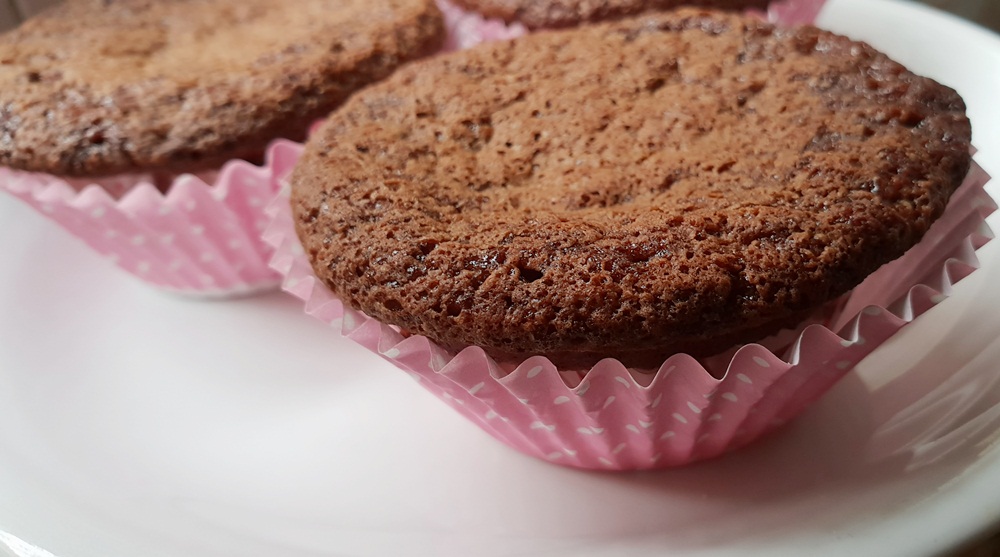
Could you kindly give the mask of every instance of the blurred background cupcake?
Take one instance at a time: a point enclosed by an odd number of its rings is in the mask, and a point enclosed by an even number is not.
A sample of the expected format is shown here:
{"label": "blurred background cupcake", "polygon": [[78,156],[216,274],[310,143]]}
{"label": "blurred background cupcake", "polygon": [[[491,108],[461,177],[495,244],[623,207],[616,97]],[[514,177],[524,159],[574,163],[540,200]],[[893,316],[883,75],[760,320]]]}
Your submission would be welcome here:
{"label": "blurred background cupcake", "polygon": [[[131,273],[164,289],[203,295],[241,294],[275,286],[277,277],[267,268],[268,249],[258,239],[264,223],[263,209],[277,188],[269,167],[277,153],[267,147],[278,139],[303,140],[310,126],[358,88],[382,78],[407,61],[439,50],[445,38],[444,20],[432,0],[380,0],[376,2],[311,0],[290,4],[260,0],[181,0],[173,2],[130,0],[109,4],[95,0],[72,0],[39,14],[0,38],[0,166],[0,188],[20,198]],[[8,12],[33,12],[38,5],[4,5]]]}

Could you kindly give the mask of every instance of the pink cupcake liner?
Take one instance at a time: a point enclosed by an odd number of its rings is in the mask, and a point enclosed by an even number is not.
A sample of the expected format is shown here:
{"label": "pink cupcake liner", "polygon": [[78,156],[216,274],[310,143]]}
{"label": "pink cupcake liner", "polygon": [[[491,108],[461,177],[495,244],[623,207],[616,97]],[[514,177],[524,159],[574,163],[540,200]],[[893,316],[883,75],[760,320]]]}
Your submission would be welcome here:
{"label": "pink cupcake liner", "polygon": [[499,19],[487,19],[476,13],[467,11],[446,0],[435,0],[444,17],[448,35],[443,51],[462,50],[481,43],[515,38],[528,33],[527,29],[519,23],[507,24]]}
{"label": "pink cupcake liner", "polygon": [[786,26],[808,24],[814,24],[818,16],[827,0],[775,0],[769,5],[767,15],[767,20],[773,23]]}
{"label": "pink cupcake liner", "polygon": [[[744,345],[723,362],[721,379],[713,376],[702,363],[683,353],[669,357],[656,373],[640,373],[608,358],[587,371],[560,370],[543,356],[529,358],[515,366],[497,364],[478,346],[451,353],[421,335],[405,336],[396,329],[347,307],[316,279],[296,237],[286,187],[269,209],[272,219],[264,238],[276,251],[271,265],[284,276],[283,288],[305,302],[305,311],[415,377],[423,386],[495,438],[524,453],[560,465],[593,470],[641,470],[683,465],[720,455],[750,443],[798,415],[884,341],[951,293],[953,285],[978,267],[975,251],[992,237],[984,219],[997,207],[982,188],[990,178],[976,165],[921,244],[879,270],[837,302],[827,326],[811,324],[794,333],[781,356],[759,344]],[[297,147],[281,159],[290,164],[301,149]]]}
{"label": "pink cupcake liner", "polygon": [[274,164],[284,168],[288,161],[280,161],[284,140],[269,146],[263,168],[241,160],[229,161],[220,171],[198,176],[187,174],[176,177],[166,193],[161,193],[146,176],[126,176],[113,178],[100,185],[67,180],[51,175],[0,168],[0,188],[19,198],[128,272],[146,282],[169,291],[199,296],[218,297],[245,295],[278,287],[281,278],[267,265],[272,249],[259,239],[267,222],[264,210],[279,188],[278,179],[272,172]]}
{"label": "pink cupcake liner", "polygon": [[[438,6],[444,15],[448,36],[444,49],[448,51],[465,49],[483,42],[512,39],[527,34],[529,30],[520,23],[507,24],[503,20],[495,18],[488,19],[474,12],[468,11],[447,0],[436,0]],[[768,21],[780,25],[797,25],[814,23],[827,0],[774,0],[769,6],[766,14],[762,14]]]}

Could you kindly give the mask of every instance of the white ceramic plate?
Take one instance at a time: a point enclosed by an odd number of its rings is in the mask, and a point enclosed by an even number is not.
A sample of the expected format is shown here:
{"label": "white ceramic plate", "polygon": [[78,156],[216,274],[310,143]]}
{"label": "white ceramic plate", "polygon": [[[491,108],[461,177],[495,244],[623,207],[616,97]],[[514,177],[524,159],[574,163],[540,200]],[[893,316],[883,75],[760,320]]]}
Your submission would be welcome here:
{"label": "white ceramic plate", "polygon": [[[1000,280],[999,241],[983,250],[984,268],[961,284],[957,294],[885,346],[792,427],[748,450],[711,463],[655,474],[607,475],[569,471],[522,457],[485,436],[396,370],[302,315],[297,302],[279,295],[228,302],[191,301],[155,292],[113,269],[9,197],[0,202],[0,528],[63,557],[236,557],[347,555],[548,555],[553,556],[644,555],[930,555],[953,548],[1000,524],[1000,308],[990,286]],[[822,23],[873,43],[911,66],[957,87],[969,102],[983,166],[1000,173],[1000,39],[932,11],[888,0],[832,0]],[[0,535],[1,555],[15,540]]]}

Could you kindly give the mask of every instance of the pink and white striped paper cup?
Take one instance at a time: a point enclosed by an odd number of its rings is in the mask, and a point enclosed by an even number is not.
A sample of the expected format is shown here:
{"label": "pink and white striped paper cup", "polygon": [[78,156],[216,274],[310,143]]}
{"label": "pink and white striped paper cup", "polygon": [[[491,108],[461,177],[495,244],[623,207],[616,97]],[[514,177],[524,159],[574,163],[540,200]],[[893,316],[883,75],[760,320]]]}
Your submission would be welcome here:
{"label": "pink and white striped paper cup", "polygon": [[[795,417],[883,342],[921,314],[949,296],[954,284],[977,268],[976,250],[992,237],[983,219],[997,207],[983,189],[988,177],[977,165],[951,200],[947,210],[918,246],[879,270],[835,304],[824,325],[812,324],[793,332],[781,350],[773,351],[760,344],[749,344],[721,357],[702,362],[682,353],[668,358],[657,370],[635,371],[610,358],[587,370],[560,370],[542,355],[514,364],[500,364],[474,345],[457,352],[448,351],[423,336],[410,336],[348,307],[317,280],[295,234],[286,188],[271,207],[272,219],[264,238],[276,251],[271,265],[284,276],[283,288],[304,301],[306,313],[332,326],[336,333],[356,341],[420,381],[424,387],[495,438],[524,453],[560,465],[593,470],[643,470],[683,465],[721,455],[750,443]],[[296,153],[289,153],[280,160],[290,162]]]}
{"label": "pink and white striped paper cup", "polygon": [[259,237],[267,223],[264,210],[280,187],[271,169],[274,164],[284,167],[287,161],[279,161],[281,141],[269,146],[264,167],[240,160],[230,161],[217,172],[199,175],[184,174],[175,178],[166,193],[156,189],[150,176],[138,175],[112,178],[101,184],[65,179],[51,175],[0,168],[0,188],[22,200],[124,270],[146,282],[166,290],[186,294],[211,297],[240,296],[278,287],[280,277],[267,266],[272,251]]}

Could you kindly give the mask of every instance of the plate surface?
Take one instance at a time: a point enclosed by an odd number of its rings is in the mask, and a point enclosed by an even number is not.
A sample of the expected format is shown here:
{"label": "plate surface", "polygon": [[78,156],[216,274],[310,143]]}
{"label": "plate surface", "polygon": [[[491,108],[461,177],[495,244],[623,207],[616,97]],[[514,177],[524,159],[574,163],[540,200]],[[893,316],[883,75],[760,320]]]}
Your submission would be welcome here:
{"label": "plate surface", "polygon": [[[154,292],[112,268],[10,197],[0,204],[0,528],[63,557],[260,557],[278,555],[547,555],[551,556],[658,555],[932,555],[958,546],[1000,524],[1000,306],[991,286],[1000,282],[1000,241],[982,249],[983,268],[961,283],[954,296],[903,331],[792,426],[746,451],[703,465],[653,474],[591,474],[562,469],[520,456],[489,438],[392,367],[302,315],[298,303],[279,294],[226,302],[194,301]],[[969,103],[980,163],[997,176],[1000,167],[1000,38],[939,13],[903,2],[884,0],[832,0],[820,23],[876,45],[914,69],[958,88]]]}

